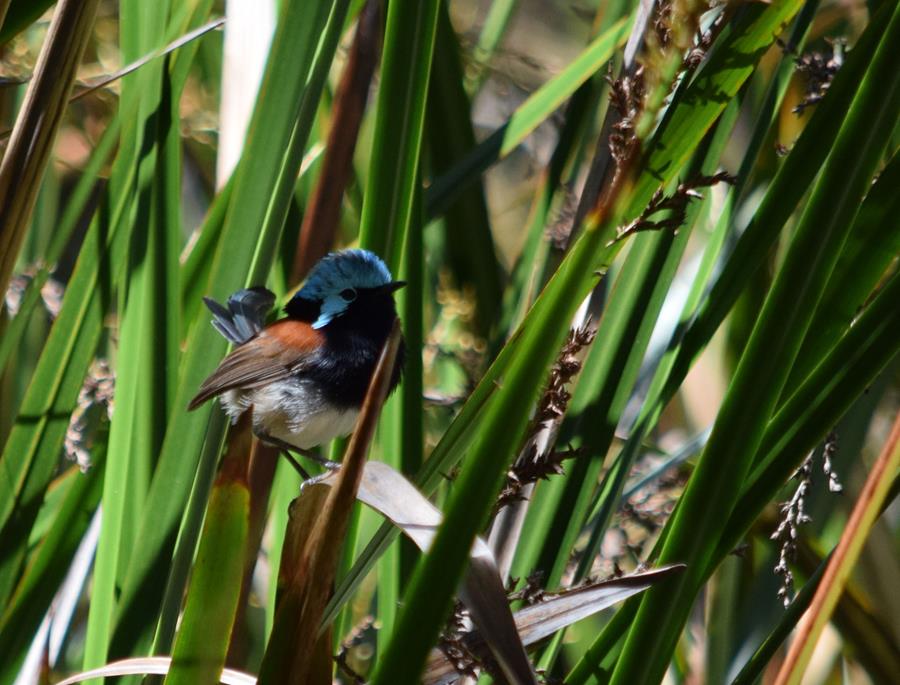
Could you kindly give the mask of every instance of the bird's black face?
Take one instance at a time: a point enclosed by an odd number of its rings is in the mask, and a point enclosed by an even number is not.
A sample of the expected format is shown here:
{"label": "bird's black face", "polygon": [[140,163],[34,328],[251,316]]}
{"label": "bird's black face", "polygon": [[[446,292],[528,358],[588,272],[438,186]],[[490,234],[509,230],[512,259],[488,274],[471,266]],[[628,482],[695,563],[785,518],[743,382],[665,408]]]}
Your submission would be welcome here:
{"label": "bird's black face", "polygon": [[353,289],[341,294],[347,301],[347,308],[324,327],[325,332],[339,335],[347,333],[361,334],[381,342],[386,339],[397,313],[393,293],[404,284],[391,283],[383,287]]}
{"label": "bird's black face", "polygon": [[[330,338],[351,333],[382,341],[386,338],[397,315],[393,293],[406,284],[402,282],[391,282],[385,285],[373,288],[346,288],[337,294],[340,299],[341,310],[328,316],[327,320],[319,326]],[[316,324],[323,321],[329,300],[313,300],[295,296],[286,307],[287,313],[293,318]],[[331,305],[332,313],[336,306]]]}

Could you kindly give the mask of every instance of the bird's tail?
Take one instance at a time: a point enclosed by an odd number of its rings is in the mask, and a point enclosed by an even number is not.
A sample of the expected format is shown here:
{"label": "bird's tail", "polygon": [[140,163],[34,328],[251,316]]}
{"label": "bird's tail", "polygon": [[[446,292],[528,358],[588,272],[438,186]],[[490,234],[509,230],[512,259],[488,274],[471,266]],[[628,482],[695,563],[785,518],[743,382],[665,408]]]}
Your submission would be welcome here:
{"label": "bird's tail", "polygon": [[226,307],[207,297],[203,298],[205,303],[212,313],[213,317],[212,324],[227,340],[236,345],[245,343],[257,334],[264,326],[266,316],[273,306],[275,301],[275,295],[263,286],[240,290],[228,298]]}

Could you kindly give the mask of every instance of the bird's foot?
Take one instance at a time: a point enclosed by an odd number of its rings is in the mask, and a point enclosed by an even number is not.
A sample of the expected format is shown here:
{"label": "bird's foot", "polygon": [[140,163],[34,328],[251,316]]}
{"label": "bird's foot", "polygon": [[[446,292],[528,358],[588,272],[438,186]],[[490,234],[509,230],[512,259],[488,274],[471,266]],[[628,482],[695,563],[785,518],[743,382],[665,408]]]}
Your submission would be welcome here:
{"label": "bird's foot", "polygon": [[333,469],[329,469],[324,472],[319,474],[315,476],[305,478],[300,485],[300,492],[302,493],[304,489],[305,489],[323,481],[329,477],[333,473]]}

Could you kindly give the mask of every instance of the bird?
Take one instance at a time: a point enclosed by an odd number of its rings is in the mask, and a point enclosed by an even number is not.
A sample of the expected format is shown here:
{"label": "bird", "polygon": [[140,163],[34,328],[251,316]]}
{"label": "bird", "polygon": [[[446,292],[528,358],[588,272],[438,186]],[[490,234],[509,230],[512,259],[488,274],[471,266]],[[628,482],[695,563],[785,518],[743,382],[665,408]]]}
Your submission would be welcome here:
{"label": "bird", "polygon": [[[192,411],[215,396],[234,424],[243,413],[251,409],[253,429],[258,438],[283,450],[313,456],[312,448],[352,432],[378,358],[398,315],[393,294],[406,283],[394,280],[387,266],[375,253],[362,249],[348,249],[327,254],[312,268],[306,281],[284,307],[285,316],[265,326],[265,319],[275,302],[275,294],[260,286],[235,292],[224,306],[209,298],[203,298],[213,317],[212,324],[234,347],[201,386],[187,408]],[[393,391],[399,383],[406,348],[402,336],[388,391]]]}

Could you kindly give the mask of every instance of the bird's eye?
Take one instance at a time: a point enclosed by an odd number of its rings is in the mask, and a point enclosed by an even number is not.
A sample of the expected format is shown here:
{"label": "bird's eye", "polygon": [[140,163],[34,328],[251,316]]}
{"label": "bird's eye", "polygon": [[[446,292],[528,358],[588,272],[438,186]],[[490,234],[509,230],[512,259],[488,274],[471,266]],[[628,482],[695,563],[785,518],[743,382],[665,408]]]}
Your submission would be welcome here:
{"label": "bird's eye", "polygon": [[345,301],[350,302],[356,299],[357,295],[356,291],[352,288],[348,288],[341,291],[340,295]]}

